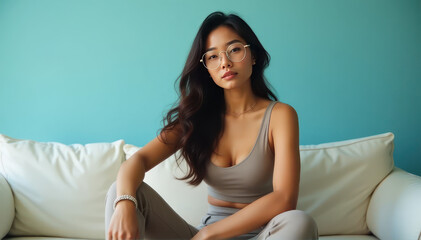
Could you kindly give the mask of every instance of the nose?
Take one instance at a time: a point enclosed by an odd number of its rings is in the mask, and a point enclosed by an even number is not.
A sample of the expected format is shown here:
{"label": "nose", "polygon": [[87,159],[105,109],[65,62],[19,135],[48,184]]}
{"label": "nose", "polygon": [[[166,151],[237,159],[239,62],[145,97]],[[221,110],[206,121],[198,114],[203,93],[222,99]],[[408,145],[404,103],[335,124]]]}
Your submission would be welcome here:
{"label": "nose", "polygon": [[231,61],[227,56],[226,52],[221,52],[220,55],[221,67],[224,69],[228,67],[231,67],[232,66],[232,62]]}

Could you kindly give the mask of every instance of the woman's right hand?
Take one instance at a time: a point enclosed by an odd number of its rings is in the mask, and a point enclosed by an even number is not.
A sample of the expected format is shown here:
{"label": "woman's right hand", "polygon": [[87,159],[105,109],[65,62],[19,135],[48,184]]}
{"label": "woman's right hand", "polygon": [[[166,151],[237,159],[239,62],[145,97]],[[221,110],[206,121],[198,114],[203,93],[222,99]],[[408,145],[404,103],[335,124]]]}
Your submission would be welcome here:
{"label": "woman's right hand", "polygon": [[125,240],[140,239],[140,233],[138,227],[138,222],[136,214],[136,209],[134,204],[130,201],[120,201],[117,205],[115,210],[111,218],[108,233],[108,240]]}

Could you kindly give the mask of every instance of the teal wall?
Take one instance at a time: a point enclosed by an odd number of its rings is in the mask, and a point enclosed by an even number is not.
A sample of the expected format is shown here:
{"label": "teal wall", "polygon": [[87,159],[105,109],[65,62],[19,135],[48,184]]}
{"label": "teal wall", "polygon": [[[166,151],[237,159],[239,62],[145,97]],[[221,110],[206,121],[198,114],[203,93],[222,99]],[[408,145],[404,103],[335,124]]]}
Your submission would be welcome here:
{"label": "teal wall", "polygon": [[315,144],[361,137],[392,131],[395,135],[395,165],[421,176],[421,1],[362,0],[344,1],[333,0],[303,1],[299,0],[283,1],[274,0],[260,1],[241,0],[221,1],[128,1],[0,0],[0,132],[15,138],[33,139],[39,141],[59,141],[67,144],[111,141],[124,138],[128,144],[143,145],[155,137],[162,124],[161,118],[177,98],[174,82],[181,71],[193,39],[203,19],[214,10],[237,13],[249,23],[273,58],[266,74],[280,100],[294,106],[300,116],[300,144]]}

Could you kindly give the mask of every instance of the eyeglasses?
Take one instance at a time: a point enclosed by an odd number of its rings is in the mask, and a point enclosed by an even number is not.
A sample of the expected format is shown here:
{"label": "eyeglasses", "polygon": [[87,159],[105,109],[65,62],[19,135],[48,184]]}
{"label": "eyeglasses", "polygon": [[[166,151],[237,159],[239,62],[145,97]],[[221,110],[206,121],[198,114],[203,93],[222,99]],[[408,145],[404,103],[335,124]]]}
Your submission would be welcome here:
{"label": "eyeglasses", "polygon": [[245,45],[241,43],[237,42],[228,46],[227,50],[218,52],[219,51],[213,50],[209,51],[203,54],[202,58],[200,60],[203,64],[205,68],[213,70],[219,67],[222,61],[222,57],[219,55],[224,51],[226,55],[229,60],[233,62],[240,62],[245,58],[246,54],[246,48],[251,46],[249,45]]}

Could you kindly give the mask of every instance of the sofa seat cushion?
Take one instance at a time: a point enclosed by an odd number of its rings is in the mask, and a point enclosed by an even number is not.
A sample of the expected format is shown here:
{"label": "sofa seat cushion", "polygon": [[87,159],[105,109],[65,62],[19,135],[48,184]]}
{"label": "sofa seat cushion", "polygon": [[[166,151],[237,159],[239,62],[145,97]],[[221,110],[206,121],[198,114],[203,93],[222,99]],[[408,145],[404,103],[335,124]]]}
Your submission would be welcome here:
{"label": "sofa seat cushion", "polygon": [[0,171],[9,184],[14,196],[15,208],[15,218],[8,236],[43,236],[77,238],[103,239],[105,234],[104,214],[105,204],[105,196],[109,187],[115,179],[122,161],[124,161],[123,140],[116,141],[112,143],[95,143],[83,145],[78,144],[68,145],[52,142],[42,142],[14,139],[4,135],[0,135]]}

